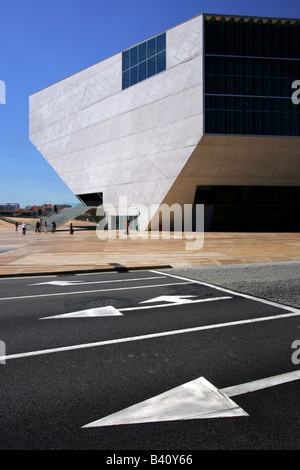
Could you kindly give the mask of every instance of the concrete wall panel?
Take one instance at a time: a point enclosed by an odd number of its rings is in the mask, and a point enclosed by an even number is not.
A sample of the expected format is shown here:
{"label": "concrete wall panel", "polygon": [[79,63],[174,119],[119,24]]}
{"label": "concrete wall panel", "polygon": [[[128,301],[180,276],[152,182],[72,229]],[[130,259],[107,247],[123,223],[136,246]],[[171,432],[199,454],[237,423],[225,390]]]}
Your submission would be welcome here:
{"label": "concrete wall panel", "polygon": [[30,139],[75,194],[103,191],[105,203],[117,204],[120,195],[128,197],[128,204],[141,204],[160,203],[164,198],[203,135],[202,28],[202,15],[167,31],[167,70],[122,91],[122,54],[118,54],[30,96]]}

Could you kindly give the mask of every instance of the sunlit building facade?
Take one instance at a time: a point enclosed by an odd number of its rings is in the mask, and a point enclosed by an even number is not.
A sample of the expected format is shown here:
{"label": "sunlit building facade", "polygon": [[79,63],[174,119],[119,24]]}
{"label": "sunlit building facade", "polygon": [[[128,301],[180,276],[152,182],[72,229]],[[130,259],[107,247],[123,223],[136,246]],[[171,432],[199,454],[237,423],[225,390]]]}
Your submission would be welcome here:
{"label": "sunlit building facade", "polygon": [[[222,231],[268,231],[272,230],[298,231],[300,202],[300,106],[292,98],[295,84],[300,78],[300,20],[294,19],[256,18],[203,14],[148,39],[30,96],[30,140],[78,198],[90,207],[102,206],[97,214],[106,214],[109,228],[122,228],[128,216],[134,229],[160,228],[159,207],[163,205],[205,204],[205,230]],[[141,217],[140,205],[149,208],[148,216]],[[121,210],[116,214],[111,207],[117,207]]]}

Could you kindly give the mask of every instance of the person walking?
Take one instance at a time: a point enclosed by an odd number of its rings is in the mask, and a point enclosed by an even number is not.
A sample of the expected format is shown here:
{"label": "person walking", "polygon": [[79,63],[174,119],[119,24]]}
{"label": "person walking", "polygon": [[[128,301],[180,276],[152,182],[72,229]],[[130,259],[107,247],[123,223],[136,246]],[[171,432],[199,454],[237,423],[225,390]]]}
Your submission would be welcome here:
{"label": "person walking", "polygon": [[71,236],[74,232],[73,224],[71,222],[70,224],[70,234]]}
{"label": "person walking", "polygon": [[18,225],[19,225],[17,221],[15,223],[16,231],[18,231]]}
{"label": "person walking", "polygon": [[44,230],[46,234],[47,232],[47,221],[45,221],[44,224]]}
{"label": "person walking", "polygon": [[129,219],[127,219],[126,224],[126,234],[129,235]]}
{"label": "person walking", "polygon": [[51,232],[54,233],[56,229],[56,224],[54,220],[52,223],[52,228]]}
{"label": "person walking", "polygon": [[26,230],[27,228],[26,223],[23,223],[22,226],[22,235],[26,235]]}

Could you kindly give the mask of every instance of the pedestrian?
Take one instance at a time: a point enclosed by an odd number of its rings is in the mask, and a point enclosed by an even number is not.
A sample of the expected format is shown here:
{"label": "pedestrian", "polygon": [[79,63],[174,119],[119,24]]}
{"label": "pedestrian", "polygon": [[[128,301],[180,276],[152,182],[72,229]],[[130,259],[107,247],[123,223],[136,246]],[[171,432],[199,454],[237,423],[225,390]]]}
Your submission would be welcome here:
{"label": "pedestrian", "polygon": [[56,229],[56,224],[54,220],[52,223],[52,228],[51,232],[54,233]]}
{"label": "pedestrian", "polygon": [[15,223],[16,231],[18,231],[18,225],[19,225],[17,221]]}
{"label": "pedestrian", "polygon": [[126,234],[129,235],[129,219],[127,219],[126,226]]}
{"label": "pedestrian", "polygon": [[47,232],[47,221],[44,222],[44,228],[46,234]]}
{"label": "pedestrian", "polygon": [[40,222],[38,221],[37,220],[35,232],[38,233],[36,232],[40,232]]}
{"label": "pedestrian", "polygon": [[26,223],[23,223],[22,226],[22,235],[26,235],[26,230],[27,228]]}
{"label": "pedestrian", "polygon": [[71,236],[74,232],[73,224],[71,222],[70,224],[70,234]]}

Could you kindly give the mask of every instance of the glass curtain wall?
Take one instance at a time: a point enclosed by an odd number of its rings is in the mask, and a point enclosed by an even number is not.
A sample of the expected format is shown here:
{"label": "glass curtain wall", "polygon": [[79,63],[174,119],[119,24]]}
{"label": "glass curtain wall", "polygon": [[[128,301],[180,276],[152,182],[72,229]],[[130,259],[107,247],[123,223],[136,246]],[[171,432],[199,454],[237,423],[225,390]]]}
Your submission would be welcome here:
{"label": "glass curtain wall", "polygon": [[293,91],[292,84],[295,80],[300,80],[300,20],[283,20],[213,17],[205,17],[205,133],[215,134],[263,135],[276,136],[300,136],[300,105],[295,105],[291,99]]}

